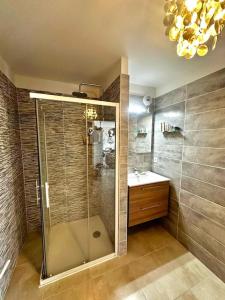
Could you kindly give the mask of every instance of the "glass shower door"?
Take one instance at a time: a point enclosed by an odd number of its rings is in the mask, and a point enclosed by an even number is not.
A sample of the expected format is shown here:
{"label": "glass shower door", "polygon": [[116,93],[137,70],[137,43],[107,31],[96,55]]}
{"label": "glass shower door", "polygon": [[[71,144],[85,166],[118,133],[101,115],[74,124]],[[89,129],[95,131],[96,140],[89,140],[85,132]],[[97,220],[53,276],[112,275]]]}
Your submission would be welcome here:
{"label": "glass shower door", "polygon": [[[43,218],[45,242],[46,272],[47,277],[53,276],[81,265],[88,261],[88,209],[87,196],[86,167],[87,163],[86,126],[86,119],[84,115],[86,104],[75,103],[57,102],[47,100],[39,100],[37,107],[37,115],[38,119],[40,152],[40,167],[42,198]],[[81,243],[78,237],[78,233],[83,235]]]}
{"label": "glass shower door", "polygon": [[[48,181],[47,170],[47,158],[46,153],[45,120],[45,116],[39,102],[37,100],[36,103],[37,123],[38,137],[38,141],[39,163],[39,169],[40,173],[39,182],[39,188],[41,200],[41,207],[42,229],[42,235],[43,257],[43,264],[42,269],[43,277],[47,277],[47,271],[48,267],[47,264],[46,253],[48,253],[48,242],[50,227],[51,226],[50,221],[50,209],[48,204],[48,200],[46,197],[46,191],[45,186]],[[38,191],[38,184],[36,184],[36,188]],[[37,198],[38,196],[38,192],[37,190]]]}
{"label": "glass shower door", "polygon": [[36,102],[39,145],[40,175],[41,179],[43,232],[44,238],[44,263],[45,277],[50,277],[62,273],[111,254],[115,253],[115,241],[116,187],[116,108],[100,105],[95,105],[69,101],[54,101],[41,99]]}
{"label": "glass shower door", "polygon": [[87,121],[88,137],[89,141],[88,146],[88,157],[87,161],[88,165],[87,175],[88,185],[88,196],[89,218],[89,261],[93,261],[99,258],[106,256],[115,252],[115,206],[116,190],[115,186],[116,178],[116,108],[99,105],[87,105]]}

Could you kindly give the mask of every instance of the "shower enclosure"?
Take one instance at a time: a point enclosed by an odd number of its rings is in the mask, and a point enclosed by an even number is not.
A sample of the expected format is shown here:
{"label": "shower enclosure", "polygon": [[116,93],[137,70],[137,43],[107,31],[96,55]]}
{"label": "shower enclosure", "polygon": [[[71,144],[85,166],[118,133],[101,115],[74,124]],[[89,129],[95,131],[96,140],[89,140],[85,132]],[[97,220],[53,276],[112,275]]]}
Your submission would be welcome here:
{"label": "shower enclosure", "polygon": [[115,103],[96,100],[91,100],[34,93],[30,96],[36,100],[40,177],[43,253],[42,284],[65,276],[116,256],[118,241],[118,142],[119,125],[118,120],[119,104]]}

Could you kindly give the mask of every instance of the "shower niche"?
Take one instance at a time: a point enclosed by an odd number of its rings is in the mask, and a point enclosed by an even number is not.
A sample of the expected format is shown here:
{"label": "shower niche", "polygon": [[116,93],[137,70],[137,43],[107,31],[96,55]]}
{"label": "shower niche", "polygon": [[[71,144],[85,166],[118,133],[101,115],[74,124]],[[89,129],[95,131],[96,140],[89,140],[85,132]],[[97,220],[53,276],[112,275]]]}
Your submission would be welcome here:
{"label": "shower niche", "polygon": [[118,118],[119,104],[109,102],[48,95],[38,94],[32,94],[32,98],[36,98],[40,173],[40,178],[43,244],[43,265],[42,270],[43,284],[53,279],[63,277],[111,258],[117,255],[117,232],[118,222],[117,218],[118,198],[117,180],[118,176],[117,156],[118,142]]}

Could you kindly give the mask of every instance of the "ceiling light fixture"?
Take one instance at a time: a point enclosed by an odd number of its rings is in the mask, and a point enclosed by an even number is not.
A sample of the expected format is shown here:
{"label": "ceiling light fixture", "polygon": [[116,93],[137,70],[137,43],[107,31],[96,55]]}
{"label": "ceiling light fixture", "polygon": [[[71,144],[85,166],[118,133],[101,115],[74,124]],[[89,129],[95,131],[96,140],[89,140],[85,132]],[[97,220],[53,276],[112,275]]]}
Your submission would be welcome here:
{"label": "ceiling light fixture", "polygon": [[166,27],[166,34],[171,41],[177,42],[177,52],[178,56],[185,57],[186,59],[190,59],[194,57],[196,53],[200,56],[205,56],[208,52],[209,43],[212,42],[212,50],[214,50],[217,42],[218,36],[223,30],[225,23],[225,0],[166,0],[164,8],[166,13],[163,22]]}

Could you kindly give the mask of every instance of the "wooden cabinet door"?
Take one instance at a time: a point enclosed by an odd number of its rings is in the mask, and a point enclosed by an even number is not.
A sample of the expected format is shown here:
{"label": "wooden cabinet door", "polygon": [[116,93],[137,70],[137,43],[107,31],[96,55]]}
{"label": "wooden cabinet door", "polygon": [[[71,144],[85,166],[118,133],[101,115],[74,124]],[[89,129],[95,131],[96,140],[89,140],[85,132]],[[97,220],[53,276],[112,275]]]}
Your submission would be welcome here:
{"label": "wooden cabinet door", "polygon": [[164,182],[162,183],[152,184],[134,187],[129,187],[129,220],[128,225],[129,227],[138,224],[161,217],[167,215],[168,211],[168,200],[169,186],[169,182]]}

